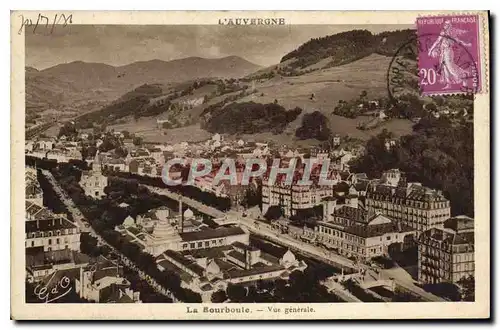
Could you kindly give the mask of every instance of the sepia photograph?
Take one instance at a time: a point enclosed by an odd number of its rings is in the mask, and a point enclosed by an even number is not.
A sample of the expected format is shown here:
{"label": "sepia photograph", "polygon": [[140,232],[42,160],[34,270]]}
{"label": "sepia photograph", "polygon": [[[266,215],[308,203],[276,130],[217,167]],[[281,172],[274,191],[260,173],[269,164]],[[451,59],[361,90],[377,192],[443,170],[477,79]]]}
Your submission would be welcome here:
{"label": "sepia photograph", "polygon": [[[10,221],[24,226],[12,234],[25,242],[14,250],[25,259],[16,276],[23,290],[22,309],[45,305],[63,314],[65,307],[110,304],[170,304],[183,306],[181,316],[165,315],[161,318],[207,317],[211,314],[231,314],[233,319],[245,319],[261,312],[264,318],[315,318],[321,302],[330,309],[342,306],[404,306],[419,311],[419,303],[477,303],[478,275],[489,293],[489,260],[478,261],[477,240],[482,241],[482,257],[489,258],[489,88],[487,56],[487,13],[407,14],[413,19],[339,24],[309,21],[297,24],[285,14],[214,12],[210,23],[156,24],[146,21],[124,24],[78,21],[78,13],[30,13],[12,14],[12,30],[24,52],[18,66],[24,114],[16,126],[20,137],[13,149],[24,150],[24,158],[13,160],[12,171],[19,172],[22,204]],[[489,296],[484,296],[482,312],[462,317],[489,316]],[[395,314],[391,318],[412,318],[413,314]],[[142,305],[119,305],[131,311]],[[366,310],[359,318],[375,317]],[[478,213],[477,203],[488,206]]]}

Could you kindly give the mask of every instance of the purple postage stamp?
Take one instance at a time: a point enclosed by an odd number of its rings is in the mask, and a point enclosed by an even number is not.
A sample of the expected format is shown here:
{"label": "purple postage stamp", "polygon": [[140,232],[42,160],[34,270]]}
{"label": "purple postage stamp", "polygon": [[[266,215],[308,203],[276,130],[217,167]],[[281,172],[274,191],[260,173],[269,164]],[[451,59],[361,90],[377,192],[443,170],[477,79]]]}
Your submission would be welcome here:
{"label": "purple postage stamp", "polygon": [[456,16],[442,16],[422,17],[417,19],[418,47],[418,70],[420,88],[422,95],[466,93],[476,93],[481,91],[481,86],[479,30],[479,17],[475,15],[458,15]]}

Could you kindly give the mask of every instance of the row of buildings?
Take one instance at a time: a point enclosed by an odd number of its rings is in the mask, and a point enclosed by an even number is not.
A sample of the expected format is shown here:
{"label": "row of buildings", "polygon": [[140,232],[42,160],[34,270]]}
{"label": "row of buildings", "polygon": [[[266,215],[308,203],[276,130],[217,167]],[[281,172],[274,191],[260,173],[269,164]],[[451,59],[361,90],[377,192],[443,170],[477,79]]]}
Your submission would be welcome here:
{"label": "row of buildings", "polygon": [[72,293],[87,301],[102,303],[107,303],[111,302],[122,303],[128,302],[133,303],[140,302],[139,293],[134,291],[130,288],[131,284],[123,275],[123,267],[116,261],[106,259],[102,256],[96,259],[81,253],[81,235],[80,228],[64,214],[55,214],[43,205],[43,192],[38,182],[36,170],[27,167],[26,172],[25,231],[26,277],[27,282],[32,283],[38,287],[42,286],[47,288],[45,296],[38,293],[37,302],[57,302],[58,295],[50,295],[53,288],[60,296],[63,290],[65,294]]}
{"label": "row of buildings", "polygon": [[[339,148],[332,150],[325,150],[316,147],[310,148],[291,148],[284,145],[273,147],[266,143],[238,140],[234,141],[226,140],[219,134],[215,134],[208,140],[196,143],[158,144],[152,144],[139,146],[134,144],[132,139],[126,138],[123,133],[114,131],[107,134],[120,141],[122,149],[127,150],[124,157],[122,151],[118,154],[113,150],[99,153],[99,163],[102,169],[131,173],[145,176],[160,177],[166,161],[175,158],[183,158],[188,165],[193,158],[203,158],[210,159],[215,169],[225,158],[231,158],[243,165],[248,158],[259,158],[280,157],[285,159],[311,157],[321,159],[328,158],[332,160],[331,167],[337,171],[348,171],[350,161],[364,152],[361,146],[352,146],[348,148],[341,148],[341,136],[334,136],[334,145]],[[83,148],[99,147],[106,138],[106,134],[102,134],[94,140],[90,141],[88,134],[81,133],[73,142],[69,140],[64,136],[57,138],[39,138],[25,143],[26,154],[30,156],[45,159],[52,159],[58,162],[68,162],[72,160],[82,160]],[[243,191],[225,181],[214,184],[215,170],[194,181],[193,185],[203,191],[211,193],[219,197],[231,197],[236,203],[241,197]],[[89,188],[89,196],[99,198],[103,195]],[[87,163],[96,163],[96,159],[92,155],[92,158],[86,159]]]}
{"label": "row of buildings", "polygon": [[182,286],[200,294],[204,301],[209,301],[213,292],[220,290],[225,290],[230,283],[247,284],[260,280],[281,278],[288,279],[289,274],[295,270],[304,270],[307,266],[304,262],[297,260],[292,252],[288,251],[281,256],[274,256],[266,253],[255,247],[250,245],[249,232],[239,226],[229,225],[211,228],[205,224],[189,209],[183,210],[181,202],[178,214],[173,214],[165,207],[154,209],[134,219],[130,216],[125,219],[123,223],[115,228],[125,239],[156,257],[157,266],[161,271],[168,270],[174,272],[180,276]]}
{"label": "row of buildings", "polygon": [[[288,217],[298,214],[300,210],[322,205],[323,213],[320,220],[310,227],[296,227],[287,220],[280,220],[273,223],[275,229],[314,244],[318,244],[341,255],[364,262],[368,262],[375,257],[387,255],[392,248],[399,252],[418,245],[418,279],[423,283],[432,283],[445,282],[456,283],[465,277],[474,276],[474,219],[464,216],[451,217],[450,203],[440,191],[434,190],[417,183],[407,182],[405,175],[396,169],[385,172],[380,179],[370,180],[363,174],[350,175],[335,186],[318,186],[306,187],[297,185],[287,186],[276,184],[272,186],[263,185],[263,211],[272,206],[279,206],[284,216]],[[339,189],[340,184],[345,187]]]}

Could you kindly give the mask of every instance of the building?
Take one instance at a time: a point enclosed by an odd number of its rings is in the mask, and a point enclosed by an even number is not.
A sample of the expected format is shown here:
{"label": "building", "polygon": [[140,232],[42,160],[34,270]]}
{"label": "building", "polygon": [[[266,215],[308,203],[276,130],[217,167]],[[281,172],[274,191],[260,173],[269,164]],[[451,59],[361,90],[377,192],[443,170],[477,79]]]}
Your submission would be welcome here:
{"label": "building", "polygon": [[170,209],[164,206],[154,209],[148,211],[148,212],[142,215],[138,215],[136,222],[138,226],[152,230],[158,223],[158,222],[167,220],[170,216]]}
{"label": "building", "polygon": [[474,219],[464,216],[459,216],[445,220],[443,228],[432,228],[425,231],[421,234],[418,240],[418,280],[423,283],[438,283],[443,282],[456,283],[462,279],[470,276],[474,276],[475,265],[474,246]]}
{"label": "building", "polygon": [[80,249],[80,229],[63,215],[53,213],[46,208],[26,200],[26,212],[25,231],[26,239],[25,244],[26,248],[43,247],[43,251],[54,251],[66,249],[77,251]]}
{"label": "building", "polygon": [[165,124],[169,124],[170,126],[171,122],[169,119],[158,119],[156,120],[157,126],[158,129],[162,129],[164,125]]}
{"label": "building", "polygon": [[36,169],[27,167],[25,170],[25,200],[32,202],[38,205],[43,205],[43,192],[38,181],[37,177],[37,173]]}
{"label": "building", "polygon": [[56,141],[52,138],[47,138],[43,137],[39,139],[38,139],[36,143],[36,149],[45,150],[45,151],[53,149],[55,142]]}
{"label": "building", "polygon": [[423,186],[419,183],[408,183],[403,173],[395,169],[385,173],[379,183],[369,185],[366,192],[366,207],[368,211],[382,213],[415,229],[420,233],[428,229],[435,227],[442,227],[445,220],[450,218],[450,202],[443,195],[441,191],[437,191]]}
{"label": "building", "polygon": [[108,170],[124,172],[128,172],[129,171],[129,167],[125,159],[119,158],[107,158],[103,163],[103,167]]}
{"label": "building", "polygon": [[154,159],[156,163],[161,163],[163,160],[163,150],[159,148],[155,147],[147,148],[150,155],[150,157]]}
{"label": "building", "polygon": [[388,151],[395,147],[396,145],[396,140],[394,139],[386,139],[384,145],[387,151]]}
{"label": "building", "polygon": [[[387,255],[391,248],[402,250],[410,247],[414,245],[415,235],[415,229],[395,221],[381,214],[363,214],[364,212],[349,206],[344,206],[343,214],[339,214],[335,216],[334,221],[322,221],[318,222],[315,228],[316,234],[316,242],[321,244],[327,248],[334,250],[340,254],[353,259],[365,261],[378,256]],[[350,208],[352,212],[346,212]]]}
{"label": "building", "polygon": [[86,255],[73,250],[67,249],[51,251],[44,251],[44,246],[39,246],[35,247],[26,247],[26,261],[27,281],[30,283],[39,282],[56,272],[68,270],[73,270],[88,265],[89,261],[89,257]]}
{"label": "building", "polygon": [[314,147],[310,149],[310,154],[311,158],[315,158],[320,160],[324,160],[329,158],[330,156],[330,150],[317,147]]}
{"label": "building", "polygon": [[[174,217],[166,215],[161,210],[138,218],[138,225],[122,224],[114,229],[120,233],[130,242],[136,244],[148,253],[157,256],[167,250],[180,251],[185,251],[215,247],[227,246],[237,241],[249,243],[249,233],[239,227],[219,227],[215,229],[208,228],[202,221],[196,219],[192,211],[187,208],[180,216]],[[178,207],[182,210],[182,204]]]}
{"label": "building", "polygon": [[119,265],[116,261],[110,260],[100,255],[99,259],[85,267],[81,267],[79,279],[75,280],[76,293],[82,298],[97,303],[140,303],[140,292],[133,291],[130,287],[131,283],[127,279],[123,277],[123,266]]}
{"label": "building", "polygon": [[27,154],[32,152],[35,146],[34,142],[29,140],[25,142],[25,153]]}
{"label": "building", "polygon": [[92,164],[92,170],[88,171],[82,171],[82,175],[79,184],[83,189],[86,195],[94,198],[99,199],[106,195],[104,189],[108,183],[108,178],[102,174],[101,163],[98,151],[95,156],[94,160]]}
{"label": "building", "polygon": [[46,157],[47,159],[51,160],[55,160],[59,163],[66,163],[71,161],[72,160],[82,160],[82,155],[80,151],[78,150],[65,148],[63,147],[61,148],[54,148],[47,152]]}
{"label": "building", "polygon": [[341,142],[341,136],[337,134],[333,137],[333,144],[335,147],[340,146]]}
{"label": "building", "polygon": [[413,228],[402,224],[386,216],[368,211],[359,203],[356,195],[349,194],[344,196],[327,197],[322,200],[323,218],[313,226],[296,227],[286,220],[274,221],[272,225],[273,229],[308,243],[318,244],[341,255],[360,261],[366,261],[374,257],[386,255],[391,251],[403,250],[415,246],[416,232]]}
{"label": "building", "polygon": [[[297,214],[298,211],[312,208],[321,204],[322,199],[329,196],[333,196],[334,192],[332,185],[319,185],[319,176],[314,172],[321,167],[312,170],[311,179],[312,185],[302,185],[298,184],[298,175],[295,176],[292,184],[285,184],[283,177],[277,178],[275,183],[273,184],[265,177],[262,184],[262,212],[264,215],[271,206],[279,206],[284,216],[289,217]],[[334,182],[340,182],[340,176],[335,172],[329,172],[328,179]]]}
{"label": "building", "polygon": [[351,152],[347,152],[339,154],[338,155],[332,158],[332,163],[335,169],[336,169],[340,171],[348,171],[349,169],[349,162],[353,159],[355,158]]}
{"label": "building", "polygon": [[295,270],[303,271],[307,266],[303,261],[299,261],[291,251],[286,251],[280,258],[263,252],[259,249],[242,242],[237,241],[225,246],[182,252],[167,250],[156,258],[159,270],[170,270],[180,275],[181,285],[194,291],[200,293],[204,302],[210,301],[211,296],[214,291],[226,289],[229,284],[251,284],[257,281],[281,278],[288,279],[289,274]]}

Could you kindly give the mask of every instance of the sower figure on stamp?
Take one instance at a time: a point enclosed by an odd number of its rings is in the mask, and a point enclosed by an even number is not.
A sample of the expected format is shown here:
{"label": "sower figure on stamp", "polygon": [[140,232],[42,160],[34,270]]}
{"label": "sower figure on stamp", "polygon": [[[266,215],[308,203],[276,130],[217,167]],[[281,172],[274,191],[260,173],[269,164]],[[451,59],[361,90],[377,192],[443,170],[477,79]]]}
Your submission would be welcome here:
{"label": "sower figure on stamp", "polygon": [[451,21],[447,20],[443,24],[443,29],[434,43],[429,50],[429,56],[434,58],[439,57],[439,62],[440,66],[437,71],[442,75],[439,81],[443,84],[446,84],[445,89],[451,88],[451,84],[459,84],[466,85],[466,79],[469,73],[467,70],[463,69],[455,63],[455,60],[453,50],[454,43],[457,42],[469,48],[473,44],[458,39],[458,36],[467,32],[467,31],[451,27]]}
{"label": "sower figure on stamp", "polygon": [[444,89],[450,89],[452,84],[461,84],[465,87],[467,84],[466,80],[469,75],[468,71],[460,67],[455,61],[453,47],[455,43],[459,43],[466,47],[470,47],[472,44],[459,39],[458,36],[468,32],[465,30],[458,29],[452,27],[450,20],[446,20],[443,24],[443,28],[439,36],[429,50],[428,55],[434,58],[439,58],[439,66],[437,71],[440,75],[440,82],[445,85]]}

